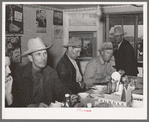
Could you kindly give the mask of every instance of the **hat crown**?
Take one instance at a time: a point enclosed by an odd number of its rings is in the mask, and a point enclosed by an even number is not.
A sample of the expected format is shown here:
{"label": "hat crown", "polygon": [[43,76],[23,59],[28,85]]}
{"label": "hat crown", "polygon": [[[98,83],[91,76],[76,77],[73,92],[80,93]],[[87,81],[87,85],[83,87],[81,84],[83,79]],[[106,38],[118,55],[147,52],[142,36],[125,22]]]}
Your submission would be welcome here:
{"label": "hat crown", "polygon": [[69,44],[64,45],[64,47],[68,47],[71,46],[76,47],[80,47],[81,49],[82,45],[82,42],[80,38],[78,37],[72,37],[72,39],[71,37],[68,43]]}
{"label": "hat crown", "polygon": [[110,42],[104,42],[102,45],[102,49],[113,49],[113,44]]}
{"label": "hat crown", "polygon": [[115,27],[114,30],[114,35],[120,35],[124,34],[124,32],[122,28],[120,27]]}
{"label": "hat crown", "polygon": [[36,37],[38,38],[33,38],[28,41],[28,50],[42,49],[46,48],[42,40],[40,39],[42,38]]}

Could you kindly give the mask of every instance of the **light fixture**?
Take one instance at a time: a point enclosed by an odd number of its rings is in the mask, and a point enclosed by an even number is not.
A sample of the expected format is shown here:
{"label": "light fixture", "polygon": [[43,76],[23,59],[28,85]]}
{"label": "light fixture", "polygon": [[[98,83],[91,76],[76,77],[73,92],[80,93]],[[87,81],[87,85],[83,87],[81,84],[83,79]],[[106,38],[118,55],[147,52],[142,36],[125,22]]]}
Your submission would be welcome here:
{"label": "light fixture", "polygon": [[97,9],[96,16],[99,17],[100,17],[102,13],[99,5],[98,4]]}

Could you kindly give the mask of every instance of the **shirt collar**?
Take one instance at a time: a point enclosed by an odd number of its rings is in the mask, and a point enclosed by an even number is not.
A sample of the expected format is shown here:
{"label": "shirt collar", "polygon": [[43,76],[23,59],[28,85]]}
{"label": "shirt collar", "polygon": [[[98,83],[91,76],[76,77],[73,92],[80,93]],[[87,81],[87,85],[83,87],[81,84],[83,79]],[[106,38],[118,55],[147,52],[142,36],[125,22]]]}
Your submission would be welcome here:
{"label": "shirt collar", "polygon": [[70,61],[74,63],[75,62],[77,62],[75,60],[71,58],[66,54]]}
{"label": "shirt collar", "polygon": [[104,61],[101,55],[100,54],[99,58],[98,58],[101,65],[106,65],[106,61],[105,63]]}
{"label": "shirt collar", "polygon": [[118,50],[119,48],[120,47],[123,40],[118,44]]}
{"label": "shirt collar", "polygon": [[39,73],[41,73],[42,70],[36,71],[33,67],[32,69],[32,76],[34,76]]}

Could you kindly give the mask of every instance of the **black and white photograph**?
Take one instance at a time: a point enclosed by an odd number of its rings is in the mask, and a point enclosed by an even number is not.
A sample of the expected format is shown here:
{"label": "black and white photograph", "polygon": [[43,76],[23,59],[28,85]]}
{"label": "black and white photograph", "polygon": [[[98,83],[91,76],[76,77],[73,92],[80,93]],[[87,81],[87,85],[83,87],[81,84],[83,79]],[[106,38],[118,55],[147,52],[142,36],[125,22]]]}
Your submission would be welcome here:
{"label": "black and white photograph", "polygon": [[40,10],[40,9],[36,11],[36,32],[39,33],[46,33],[46,11],[44,10]]}
{"label": "black and white photograph", "polygon": [[62,11],[58,11],[54,10],[53,13],[53,24],[56,25],[61,25],[62,27],[63,23],[63,12]]}
{"label": "black and white photograph", "polygon": [[21,56],[20,58],[21,54],[21,37],[19,36],[6,36],[6,45],[5,50],[6,48],[6,54],[10,57],[11,61],[18,63],[20,62],[21,64]]}
{"label": "black and white photograph", "polygon": [[[147,2],[131,2],[85,2],[81,3],[77,2],[19,2],[2,2],[2,70],[6,73],[2,72],[2,119],[58,119],[105,120],[103,119],[125,120],[129,119],[134,120],[147,120],[147,87],[148,83],[147,78],[147,29],[148,25],[147,20]],[[10,25],[13,25],[12,29]]]}
{"label": "black and white photograph", "polygon": [[5,6],[6,8],[6,16],[5,14],[6,18],[6,33],[9,33],[7,34],[11,33],[11,34],[15,33],[22,34],[23,32],[23,7],[24,6],[15,4],[10,4]]}

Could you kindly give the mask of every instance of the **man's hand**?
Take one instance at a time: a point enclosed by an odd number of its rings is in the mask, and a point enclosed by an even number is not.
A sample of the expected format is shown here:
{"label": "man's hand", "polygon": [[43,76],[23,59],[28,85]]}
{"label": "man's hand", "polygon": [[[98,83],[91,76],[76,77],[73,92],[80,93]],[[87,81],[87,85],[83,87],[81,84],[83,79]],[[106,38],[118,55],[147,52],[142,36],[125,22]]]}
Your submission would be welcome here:
{"label": "man's hand", "polygon": [[85,107],[83,103],[77,102],[79,103],[74,104],[73,108],[74,107],[78,107],[76,108],[81,107]]}
{"label": "man's hand", "polygon": [[48,107],[48,105],[44,103],[39,103],[39,107]]}
{"label": "man's hand", "polygon": [[79,81],[79,83],[82,90],[85,86],[85,83],[81,81]]}
{"label": "man's hand", "polygon": [[48,105],[44,103],[40,102],[42,103],[36,104],[31,104],[26,107],[38,107],[43,108],[48,107]]}
{"label": "man's hand", "polygon": [[13,79],[10,75],[9,77],[5,79],[5,96],[10,95],[12,91],[12,87]]}
{"label": "man's hand", "polygon": [[73,106],[78,102],[79,98],[79,96],[74,94],[70,96],[70,102],[71,106]]}
{"label": "man's hand", "polygon": [[121,76],[125,74],[125,72],[126,71],[122,70],[117,71],[119,72]]}
{"label": "man's hand", "polygon": [[109,82],[111,80],[111,76],[106,76],[105,81],[105,82]]}

